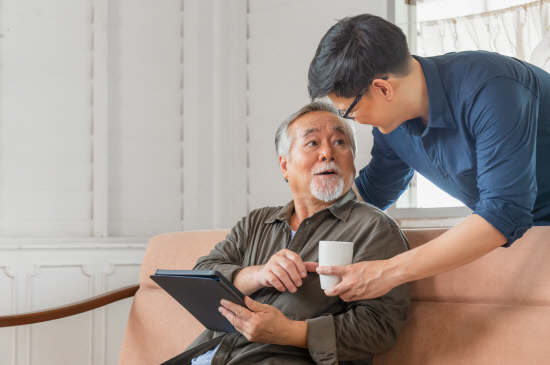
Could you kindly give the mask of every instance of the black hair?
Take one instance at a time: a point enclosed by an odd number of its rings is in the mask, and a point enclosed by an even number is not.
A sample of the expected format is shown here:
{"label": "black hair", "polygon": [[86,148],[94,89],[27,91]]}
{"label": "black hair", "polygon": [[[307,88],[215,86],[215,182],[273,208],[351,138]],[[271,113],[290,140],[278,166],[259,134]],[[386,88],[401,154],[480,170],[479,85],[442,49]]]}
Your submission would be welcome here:
{"label": "black hair", "polygon": [[386,76],[390,73],[397,76],[404,76],[409,73],[411,56],[409,52],[406,37],[401,29],[383,18],[369,14],[356,15],[358,16],[344,18],[329,29],[320,42],[310,66],[308,76],[308,91],[312,100],[322,97],[334,92],[338,97],[351,98],[376,78]]}

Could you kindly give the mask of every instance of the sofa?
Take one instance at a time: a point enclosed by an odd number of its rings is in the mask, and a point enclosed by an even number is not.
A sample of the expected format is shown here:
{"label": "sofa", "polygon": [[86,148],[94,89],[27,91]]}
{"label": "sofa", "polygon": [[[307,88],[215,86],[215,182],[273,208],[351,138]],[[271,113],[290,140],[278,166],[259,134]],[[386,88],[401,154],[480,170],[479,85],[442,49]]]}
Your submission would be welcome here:
{"label": "sofa", "polygon": [[[386,353],[375,356],[374,363],[378,365],[389,364],[550,364],[550,227],[534,227],[509,248],[500,248],[476,261],[455,270],[411,283],[411,304],[408,323],[393,349]],[[191,269],[198,257],[206,255],[230,231],[224,230],[167,233],[154,237],[149,242],[141,268],[139,284],[59,308],[32,313],[0,317],[0,326],[10,326],[40,322],[83,312],[127,297],[134,296],[119,358],[119,364],[158,364],[182,352],[204,328],[189,313],[152,281],[149,277],[157,269]],[[412,249],[444,233],[444,229],[404,230]]]}

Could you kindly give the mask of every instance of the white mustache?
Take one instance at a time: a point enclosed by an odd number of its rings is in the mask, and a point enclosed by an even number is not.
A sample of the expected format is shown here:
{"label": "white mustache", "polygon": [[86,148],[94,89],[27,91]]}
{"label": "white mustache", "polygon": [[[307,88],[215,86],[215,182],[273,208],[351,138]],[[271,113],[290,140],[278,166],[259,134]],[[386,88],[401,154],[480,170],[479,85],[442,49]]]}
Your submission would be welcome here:
{"label": "white mustache", "polygon": [[324,172],[328,171],[332,171],[336,173],[340,176],[342,175],[342,171],[340,167],[334,162],[329,162],[322,166],[317,168],[317,169],[312,172],[313,175],[317,175]]}

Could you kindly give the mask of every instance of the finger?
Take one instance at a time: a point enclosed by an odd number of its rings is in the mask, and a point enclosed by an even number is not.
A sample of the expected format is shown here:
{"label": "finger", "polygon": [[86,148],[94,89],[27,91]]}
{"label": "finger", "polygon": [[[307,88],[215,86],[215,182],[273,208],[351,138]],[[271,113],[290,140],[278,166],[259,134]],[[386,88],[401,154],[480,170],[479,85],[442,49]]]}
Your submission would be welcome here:
{"label": "finger", "polygon": [[285,256],[294,263],[296,269],[298,274],[301,278],[303,278],[307,276],[307,271],[302,259],[298,254],[294,252],[289,250],[285,250]]}
{"label": "finger", "polygon": [[[302,285],[302,277],[300,273],[299,274],[299,270],[294,262],[288,259],[285,259],[279,263],[280,267],[285,270],[290,279],[294,285],[294,286],[299,287]],[[305,266],[304,269],[305,271]]]}
{"label": "finger", "polygon": [[318,266],[316,270],[318,274],[325,275],[334,275],[341,276],[345,274],[346,272],[346,267],[344,266]]}
{"label": "finger", "polygon": [[307,272],[316,272],[316,268],[320,265],[316,262],[304,262],[304,266],[305,266]]}
{"label": "finger", "polygon": [[219,311],[238,331],[242,333],[243,331],[244,322],[237,316],[231,311],[223,307],[219,307]]}
{"label": "finger", "polygon": [[245,303],[248,309],[253,312],[258,312],[262,310],[263,309],[263,305],[260,303],[252,299],[248,296],[246,296],[244,300]]}
{"label": "finger", "polygon": [[233,325],[234,325],[236,318],[237,318],[233,312],[227,309],[222,306],[221,305],[218,309],[221,314]]}
{"label": "finger", "polygon": [[223,299],[222,299],[220,303],[222,307],[230,311],[236,315],[238,317],[242,318],[245,316],[247,311],[250,312],[247,309],[237,304],[227,300]]}
{"label": "finger", "polygon": [[282,292],[284,292],[286,289],[285,285],[280,281],[276,274],[274,274],[271,270],[266,276],[266,278],[270,286],[274,287],[278,290]]}
{"label": "finger", "polygon": [[275,266],[272,270],[272,271],[288,290],[293,293],[296,291],[296,288],[293,281],[292,281],[287,272],[285,269],[279,266]]}
{"label": "finger", "polygon": [[331,288],[325,290],[325,295],[330,296],[337,296],[349,290],[349,288],[344,284],[346,283],[342,282],[336,285]]}
{"label": "finger", "polygon": [[354,290],[347,290],[338,295],[341,297],[339,298],[346,302],[349,302],[354,300],[355,295],[353,291]]}

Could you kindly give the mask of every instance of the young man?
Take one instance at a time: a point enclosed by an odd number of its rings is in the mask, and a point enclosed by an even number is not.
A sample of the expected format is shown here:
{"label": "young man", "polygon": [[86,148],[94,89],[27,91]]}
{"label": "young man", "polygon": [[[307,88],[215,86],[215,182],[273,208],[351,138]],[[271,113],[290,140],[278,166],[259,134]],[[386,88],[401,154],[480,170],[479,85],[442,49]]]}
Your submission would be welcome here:
{"label": "young man", "polygon": [[473,214],[438,238],[420,247],[387,260],[335,268],[319,268],[318,273],[339,275],[344,279],[338,286],[326,291],[327,295],[337,295],[346,300],[366,299],[379,296],[397,285],[453,269],[475,260],[500,246],[508,246],[523,235],[532,225],[550,225],[550,75],[537,67],[513,58],[483,51],[461,52],[426,58],[410,55],[405,36],[398,27],[379,17],[365,14],[341,20],[328,31],[321,41],[309,69],[309,91],[312,99],[328,96],[343,116],[373,126],[374,143],[371,162],[361,171],[353,189],[367,202],[384,210],[394,202],[408,186],[415,170],[473,210]]}
{"label": "young man", "polygon": [[283,123],[277,132],[276,147],[283,177],[288,181],[293,200],[284,207],[267,207],[255,210],[238,222],[224,241],[220,242],[209,255],[198,260],[195,270],[218,270],[246,295],[251,295],[245,301],[248,309],[229,302],[222,302],[221,312],[240,333],[203,332],[184,353],[170,360],[165,364],[326,364],[370,364],[373,355],[384,352],[393,346],[405,323],[409,303],[408,288],[402,285],[377,299],[346,302],[337,297],[326,297],[320,286],[319,275],[313,273],[318,264],[318,244],[321,239],[354,242],[354,262],[386,259],[408,250],[408,244],[397,224],[378,209],[357,200],[351,188],[355,175],[354,158],[356,149],[354,132],[351,124],[341,119],[333,105],[322,103],[312,103],[303,108]]}

